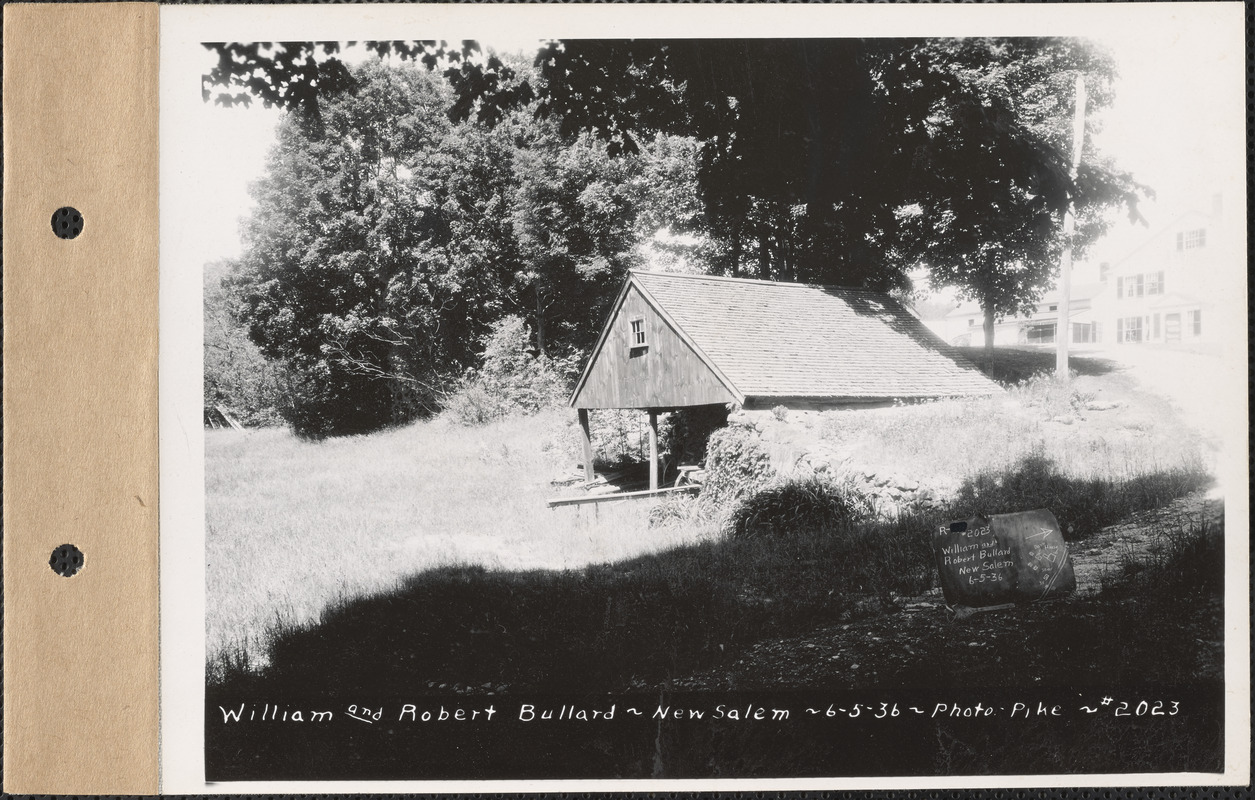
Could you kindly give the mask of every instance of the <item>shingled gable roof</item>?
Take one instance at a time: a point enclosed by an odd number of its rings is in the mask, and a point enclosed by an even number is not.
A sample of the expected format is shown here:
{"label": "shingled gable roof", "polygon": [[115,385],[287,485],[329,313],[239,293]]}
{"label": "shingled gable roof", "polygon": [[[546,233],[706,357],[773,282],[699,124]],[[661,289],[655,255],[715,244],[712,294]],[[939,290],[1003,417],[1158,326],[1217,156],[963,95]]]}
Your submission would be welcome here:
{"label": "shingled gable roof", "polygon": [[[737,396],[744,398],[869,399],[986,395],[1000,391],[996,385],[892,298],[880,293],[836,287],[669,273],[631,272],[619,302],[633,284]],[[585,372],[586,379],[604,339],[604,333]],[[584,382],[584,377],[573,395],[573,402]]]}

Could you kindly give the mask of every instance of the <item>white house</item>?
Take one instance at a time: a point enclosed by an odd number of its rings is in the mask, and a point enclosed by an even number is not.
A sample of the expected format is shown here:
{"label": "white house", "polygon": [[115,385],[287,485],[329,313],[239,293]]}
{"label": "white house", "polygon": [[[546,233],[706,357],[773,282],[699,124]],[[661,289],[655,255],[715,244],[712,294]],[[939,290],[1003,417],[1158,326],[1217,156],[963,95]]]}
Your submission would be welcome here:
{"label": "white house", "polygon": [[[1221,198],[1216,195],[1209,213],[1192,209],[1151,230],[1141,242],[1116,259],[1099,266],[1100,281],[1073,285],[1069,313],[1070,344],[1107,346],[1144,343],[1211,342],[1216,334],[1216,300],[1235,288],[1225,284],[1225,276],[1234,274],[1228,261],[1236,257],[1231,242],[1227,241]],[[1006,318],[995,324],[994,341],[995,346],[1056,344],[1059,291],[1051,290],[1028,315]],[[945,315],[937,332],[952,345],[979,345],[983,343],[983,316],[977,302],[966,302]]]}
{"label": "white house", "polygon": [[1228,256],[1222,244],[1224,235],[1222,205],[1218,195],[1209,214],[1195,210],[1183,213],[1155,231],[1141,244],[1119,259],[1110,263],[1106,276],[1107,290],[1098,300],[1097,311],[1107,323],[1110,344],[1167,343],[1212,340],[1215,332],[1213,313],[1221,292],[1234,290],[1223,285],[1224,261]]}

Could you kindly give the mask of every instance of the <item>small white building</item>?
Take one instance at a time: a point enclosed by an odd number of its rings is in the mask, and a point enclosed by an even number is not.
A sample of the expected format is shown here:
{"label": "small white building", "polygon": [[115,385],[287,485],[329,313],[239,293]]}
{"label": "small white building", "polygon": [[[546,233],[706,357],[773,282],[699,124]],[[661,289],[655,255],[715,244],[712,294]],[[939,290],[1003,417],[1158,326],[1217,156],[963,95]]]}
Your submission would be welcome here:
{"label": "small white building", "polygon": [[[994,324],[994,346],[1053,345],[1057,342],[1059,291],[1051,290],[1044,295],[1041,300],[1027,315],[1004,318]],[[1095,316],[1094,303],[1106,287],[1103,282],[1073,285],[1069,307],[1070,339],[1071,344],[1090,344],[1101,341],[1103,323]],[[950,344],[960,346],[979,346],[984,343],[983,312],[974,300],[962,304],[945,316],[943,336]]]}

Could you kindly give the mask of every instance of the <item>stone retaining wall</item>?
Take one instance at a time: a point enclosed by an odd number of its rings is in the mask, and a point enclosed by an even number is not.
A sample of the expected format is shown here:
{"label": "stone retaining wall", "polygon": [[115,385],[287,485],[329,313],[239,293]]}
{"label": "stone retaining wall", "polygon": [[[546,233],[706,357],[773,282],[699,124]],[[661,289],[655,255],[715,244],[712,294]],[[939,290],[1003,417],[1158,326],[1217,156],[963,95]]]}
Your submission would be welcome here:
{"label": "stone retaining wall", "polygon": [[933,476],[910,476],[897,474],[872,465],[856,463],[851,454],[839,445],[820,437],[825,415],[836,413],[859,413],[846,411],[741,411],[732,412],[727,424],[743,428],[751,436],[755,436],[762,449],[769,457],[773,473],[778,477],[802,477],[815,474],[851,484],[855,490],[872,499],[879,512],[890,514],[905,510],[929,510],[952,497],[958,485],[944,484]]}

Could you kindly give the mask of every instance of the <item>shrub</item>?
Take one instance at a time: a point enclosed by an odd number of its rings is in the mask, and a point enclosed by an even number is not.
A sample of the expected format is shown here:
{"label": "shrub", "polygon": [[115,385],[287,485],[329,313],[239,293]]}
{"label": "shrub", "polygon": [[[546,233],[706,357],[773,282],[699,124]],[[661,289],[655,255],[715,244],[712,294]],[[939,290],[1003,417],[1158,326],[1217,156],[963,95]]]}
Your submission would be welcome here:
{"label": "shrub", "polygon": [[1085,403],[1093,399],[1094,395],[1076,390],[1074,382],[1078,374],[1073,370],[1067,380],[1060,379],[1051,371],[1041,371],[1034,374],[1008,389],[1012,396],[1018,398],[1025,406],[1040,409],[1046,417],[1067,416],[1082,411]]}
{"label": "shrub", "polygon": [[492,394],[488,387],[482,382],[472,378],[465,381],[446,400],[445,411],[462,424],[470,426],[483,425],[505,416],[506,411],[500,399]]}
{"label": "shrub", "polygon": [[648,413],[635,409],[595,409],[590,412],[590,427],[593,450],[597,455],[598,462],[608,468],[619,468],[632,464],[645,462],[648,458]]}
{"label": "shrub", "polygon": [[479,369],[469,371],[445,401],[445,410],[456,420],[465,425],[479,425],[515,414],[534,414],[542,409],[560,406],[566,398],[567,388],[562,365],[544,356],[533,356],[530,352],[530,331],[521,317],[509,316],[496,322],[488,336]]}
{"label": "shrub", "polygon": [[1211,479],[1201,466],[1185,466],[1131,476],[1122,480],[1103,478],[1073,478],[1062,473],[1048,456],[1038,452],[1025,456],[1009,469],[983,471],[969,478],[960,487],[953,504],[958,515],[981,513],[1010,513],[1042,508],[1050,510],[1058,519],[1065,539],[1073,540],[1087,537],[1133,513],[1158,507],[1210,484]]}
{"label": "shrub", "polygon": [[324,360],[300,368],[292,366],[288,373],[288,393],[278,411],[298,437],[318,439],[325,437],[368,433],[397,420],[394,415],[394,389],[390,381],[356,374],[337,369]]}
{"label": "shrub", "polygon": [[204,408],[209,413],[215,406],[222,406],[245,426],[275,425],[282,421],[279,411],[288,392],[285,380],[283,364],[264,358],[258,346],[249,339],[246,327],[238,320],[236,305],[222,282],[230,268],[229,264],[218,262],[206,265],[204,279],[203,336]]}
{"label": "shrub", "polygon": [[656,528],[691,523],[695,525],[701,525],[703,521],[702,508],[694,496],[685,494],[676,494],[664,498],[650,509],[648,516],[648,525],[652,528]]}
{"label": "shrub", "polygon": [[738,500],[767,484],[772,474],[769,457],[761,445],[757,433],[751,428],[741,425],[733,425],[716,431],[710,435],[707,444],[706,467],[706,477],[701,496],[704,503],[716,509],[729,507]]}
{"label": "shrub", "polygon": [[815,475],[774,484],[745,497],[733,508],[725,529],[732,538],[754,538],[799,533],[824,534],[848,532],[855,523],[869,518],[874,514],[870,502],[848,485],[832,483]]}

